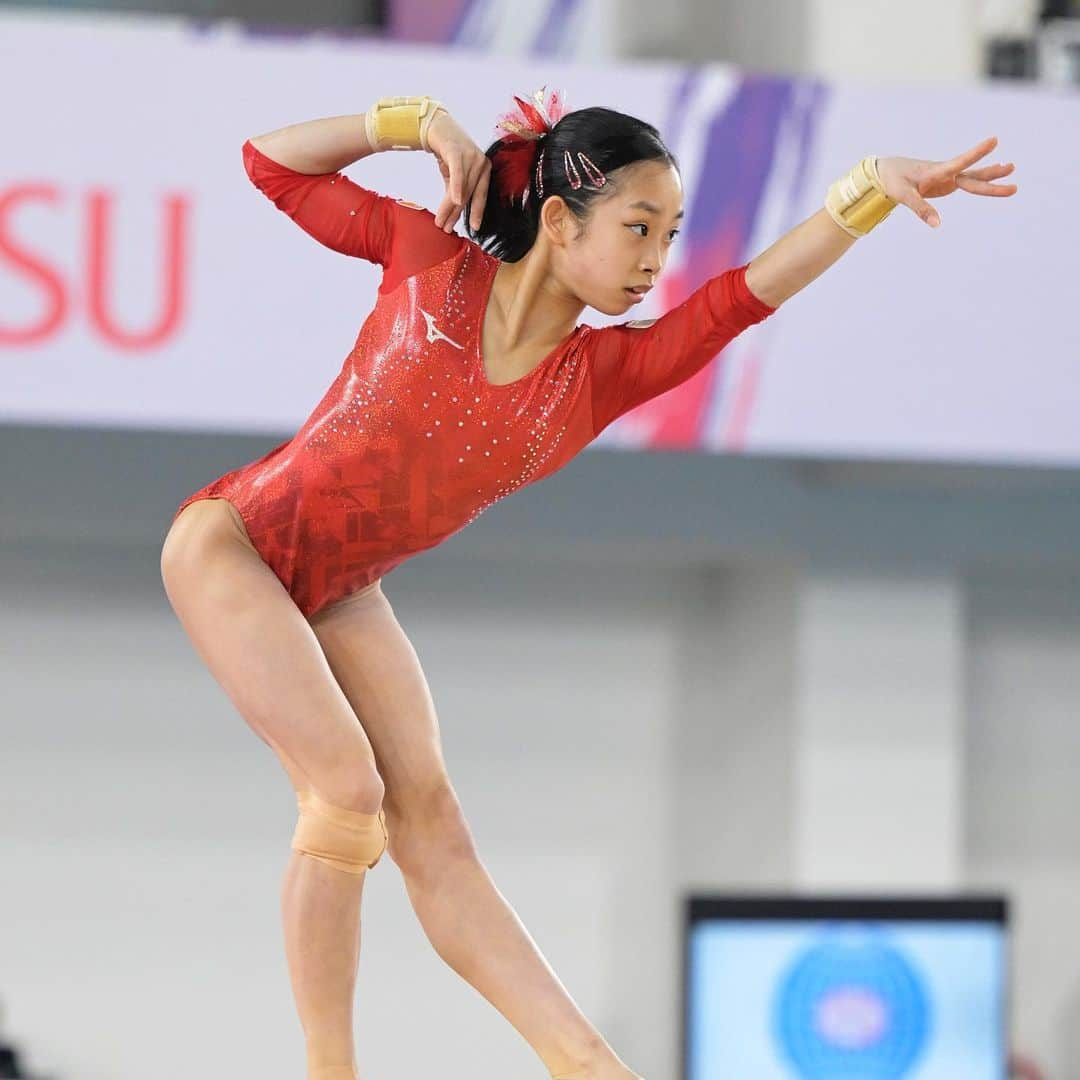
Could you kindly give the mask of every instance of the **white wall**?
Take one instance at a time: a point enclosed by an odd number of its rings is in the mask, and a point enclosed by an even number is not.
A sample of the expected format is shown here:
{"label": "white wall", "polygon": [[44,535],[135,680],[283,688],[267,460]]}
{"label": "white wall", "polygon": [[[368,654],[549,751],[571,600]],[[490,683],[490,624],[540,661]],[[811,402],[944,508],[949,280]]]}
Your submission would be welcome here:
{"label": "white wall", "polygon": [[808,0],[809,72],[823,77],[859,79],[870,82],[903,82],[915,84],[974,81],[980,77],[982,68],[977,16],[978,0],[907,0],[901,8],[888,0]]}
{"label": "white wall", "polygon": [[670,57],[698,62],[725,62],[763,73],[892,83],[971,82],[982,78],[982,38],[995,25],[982,14],[979,0],[908,0],[901,7],[889,0],[686,0],[662,6],[635,0],[633,16],[622,23],[625,54],[636,56]]}
{"label": "white wall", "polygon": [[[1080,852],[1073,834],[1076,662],[1080,655],[1080,477],[1036,471],[833,465],[595,452],[490,512],[449,544],[398,569],[385,586],[422,657],[440,710],[449,765],[491,871],[583,1007],[628,1061],[651,1080],[672,1077],[677,1048],[679,900],[686,889],[791,888],[819,874],[816,851],[845,861],[836,833],[803,830],[805,764],[829,689],[829,663],[806,666],[807,648],[860,628],[905,645],[910,662],[936,674],[932,712],[961,684],[956,735],[931,725],[910,765],[912,790],[937,776],[943,809],[956,796],[950,843],[924,864],[862,861],[846,885],[942,881],[942,852],[953,851],[957,884],[1005,889],[1017,899],[1018,1043],[1047,1059],[1055,1076],[1080,1076],[1073,913],[1080,898]],[[280,943],[278,889],[294,819],[293,802],[270,752],[243,725],[190,647],[159,589],[157,543],[176,501],[210,477],[263,451],[263,441],[0,427],[0,827],[4,856],[0,894],[0,998],[7,1029],[56,1080],[145,1080],[148,1059],[161,1080],[213,1071],[294,1079],[302,1054]],[[544,1076],[520,1036],[433,954],[414,919],[395,867],[382,863],[368,880],[358,1034],[370,1075]],[[901,722],[911,699],[886,665],[849,714]],[[875,739],[847,746],[853,775],[881,761]]]}
{"label": "white wall", "polygon": [[851,890],[948,890],[961,886],[961,765],[962,588],[955,573],[866,573],[834,569],[809,572],[801,583],[798,633],[797,758],[795,818],[797,822],[797,882],[801,887],[836,892]]}
{"label": "white wall", "polygon": [[[176,1080],[210,1074],[289,1080],[302,1074],[301,1042],[293,1016],[278,926],[278,888],[295,816],[289,788],[264,745],[250,735],[188,644],[153,580],[154,562],[147,551],[39,550],[0,555],[4,602],[0,622],[5,748],[0,764],[5,880],[0,899],[0,1000],[8,1002],[8,1030],[34,1049],[33,1065],[81,1080]],[[536,569],[471,563],[434,576],[420,572],[386,587],[425,664],[440,711],[447,760],[489,869],[588,1015],[635,1066],[653,1077],[665,1075],[674,1050],[677,939],[675,882],[667,849],[672,826],[670,749],[679,574],[591,567]],[[420,933],[395,866],[387,859],[368,877],[358,1016],[362,1065],[370,1076],[546,1076],[530,1049],[493,1009],[443,965]]]}
{"label": "white wall", "polygon": [[[798,777],[821,753],[802,721],[817,696],[800,657],[825,624],[806,621],[821,595],[814,576],[782,563],[680,568],[506,559],[417,562],[387,580],[387,591],[419,650],[439,706],[448,763],[492,873],[587,1013],[631,1063],[649,1077],[671,1076],[677,1048],[679,901],[686,890],[780,888],[836,879],[837,842],[807,828]],[[261,742],[251,736],[191,649],[158,589],[154,549],[8,545],[0,550],[0,668],[5,728],[0,780],[5,870],[0,902],[0,1001],[8,1005],[8,1031],[33,1050],[32,1065],[75,1080],[143,1080],[149,1058],[161,1080],[200,1074],[204,1066],[284,1080],[300,1074],[301,1050],[281,951],[277,894],[295,813],[283,776]],[[1080,895],[1080,842],[1075,825],[1080,653],[1080,581],[1074,575],[982,575],[968,582],[963,637],[966,678],[959,886],[1002,889],[1016,900],[1016,1043],[1037,1050],[1060,1077],[1080,1075],[1076,1026],[1080,964],[1070,947]],[[368,878],[358,1014],[362,1061],[372,1074],[544,1076],[529,1049],[496,1013],[436,958],[414,919],[394,864],[386,861]],[[926,861],[874,858],[855,836],[844,886],[926,886],[941,869],[932,844]],[[930,739],[907,764],[910,791],[956,766],[953,748]],[[879,766],[881,742],[856,738],[841,746],[852,778]],[[893,629],[900,637],[940,634],[941,613],[922,605]],[[864,630],[882,615],[863,575],[845,598],[867,598],[850,619]],[[848,702],[874,724],[895,705]],[[889,825],[896,805],[865,812],[866,827]],[[951,588],[938,580],[947,612],[956,610]]]}
{"label": "white wall", "polygon": [[1080,970],[1077,947],[1077,914],[1080,906],[1080,574],[1061,575],[1030,572],[975,576],[969,588],[968,724],[966,755],[968,779],[966,842],[969,880],[1011,893],[1015,903],[1015,1029],[1026,1046],[1046,1048],[1051,1077],[1073,1080],[1080,1075]]}
{"label": "white wall", "polygon": [[[489,868],[580,1003],[624,1056],[651,1080],[672,1076],[676,1057],[678,902],[685,888],[779,888],[837,873],[817,858],[844,859],[834,832],[804,828],[806,756],[828,733],[829,694],[805,667],[806,647],[868,620],[884,636],[892,620],[865,598],[900,569],[925,600],[896,627],[908,639],[949,643],[937,710],[960,666],[964,674],[961,753],[948,732],[912,765],[911,786],[936,775],[944,809],[958,796],[963,827],[949,819],[958,884],[1007,890],[1016,901],[1016,1042],[1041,1056],[1055,1077],[1080,1077],[1080,962],[1072,945],[1080,896],[1080,843],[1075,826],[1080,654],[1079,514],[1074,483],[1033,472],[884,469],[596,455],[537,494],[524,494],[439,555],[400,570],[386,587],[421,654],[439,706],[448,760]],[[32,1067],[66,1080],[168,1080],[207,1075],[297,1078],[303,1057],[280,944],[277,894],[295,807],[269,751],[250,735],[191,650],[159,591],[155,540],[174,501],[210,476],[256,455],[252,441],[0,430],[0,883],[0,994],[8,1034],[27,1047]],[[981,69],[974,1],[884,3],[689,0],[664,7],[638,3],[624,26],[627,53],[727,61],[760,71],[882,81],[973,81]],[[358,1020],[362,1062],[371,1076],[544,1076],[528,1048],[504,1021],[436,958],[412,916],[395,867],[387,860],[368,878]],[[821,564],[851,568],[868,592],[845,615],[812,602]],[[904,880],[944,879],[945,847],[933,865],[907,864]],[[845,749],[853,772],[873,765],[874,741]],[[859,885],[898,869],[863,863]],[[1021,577],[994,568],[1018,563],[1043,569]],[[965,610],[959,642],[947,635]]]}
{"label": "white wall", "polygon": [[797,765],[794,705],[797,694],[796,652],[799,576],[797,568],[785,561],[757,560],[700,570],[684,608],[676,696],[674,809],[676,825],[671,837],[679,883],[688,892],[785,888],[791,885],[795,851],[795,778]]}

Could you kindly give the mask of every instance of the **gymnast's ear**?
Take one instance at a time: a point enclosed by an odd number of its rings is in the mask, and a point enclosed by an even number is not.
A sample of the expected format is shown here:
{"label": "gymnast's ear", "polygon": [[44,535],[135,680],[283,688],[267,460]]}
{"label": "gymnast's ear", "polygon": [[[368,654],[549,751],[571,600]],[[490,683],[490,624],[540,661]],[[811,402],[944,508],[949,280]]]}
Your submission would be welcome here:
{"label": "gymnast's ear", "polygon": [[574,237],[578,230],[579,223],[565,200],[559,195],[551,195],[542,204],[540,210],[540,231],[547,235],[550,242],[559,246],[564,246]]}

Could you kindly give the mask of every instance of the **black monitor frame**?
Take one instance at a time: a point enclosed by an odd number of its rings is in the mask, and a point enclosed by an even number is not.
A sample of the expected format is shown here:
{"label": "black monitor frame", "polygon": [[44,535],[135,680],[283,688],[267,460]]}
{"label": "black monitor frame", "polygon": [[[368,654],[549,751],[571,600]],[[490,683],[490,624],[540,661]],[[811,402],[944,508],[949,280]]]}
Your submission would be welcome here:
{"label": "black monitor frame", "polygon": [[[1011,966],[1008,899],[1001,894],[888,895],[739,894],[689,894],[683,900],[682,971],[680,993],[680,1078],[689,1080],[690,1040],[689,1006],[690,998],[691,944],[694,929],[699,923],[720,919],[745,919],[762,921],[827,920],[862,922],[886,921],[915,922],[971,922],[1000,924],[1004,938],[1006,982],[1002,1005],[1004,1038],[1008,1043],[1011,1015],[1011,999],[1007,977]],[[1002,1047],[1002,1080],[1007,1076],[1008,1045]]]}

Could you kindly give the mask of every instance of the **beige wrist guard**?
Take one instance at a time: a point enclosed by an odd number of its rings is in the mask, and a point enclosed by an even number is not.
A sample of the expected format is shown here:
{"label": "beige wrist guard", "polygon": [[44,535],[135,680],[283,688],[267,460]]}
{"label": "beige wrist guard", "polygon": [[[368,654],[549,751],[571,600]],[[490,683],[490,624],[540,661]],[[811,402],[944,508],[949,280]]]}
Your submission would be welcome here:
{"label": "beige wrist guard", "polygon": [[430,150],[427,140],[427,131],[438,110],[446,111],[442,103],[427,96],[417,97],[388,97],[379,99],[365,114],[365,128],[369,144],[376,150]]}
{"label": "beige wrist guard", "polygon": [[834,182],[827,194],[825,208],[840,227],[856,239],[864,236],[886,218],[898,204],[886,195],[878,174],[876,156],[867,156],[846,175]]}

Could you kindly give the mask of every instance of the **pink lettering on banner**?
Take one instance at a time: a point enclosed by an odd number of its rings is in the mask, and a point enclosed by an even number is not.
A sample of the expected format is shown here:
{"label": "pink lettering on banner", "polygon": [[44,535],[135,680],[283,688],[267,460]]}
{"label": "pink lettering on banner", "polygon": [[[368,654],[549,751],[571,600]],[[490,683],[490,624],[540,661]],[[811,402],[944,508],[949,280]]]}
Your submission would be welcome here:
{"label": "pink lettering on banner", "polygon": [[66,320],[70,305],[69,296],[59,273],[35,255],[20,248],[11,236],[10,221],[14,219],[15,211],[20,204],[32,200],[56,202],[61,198],[58,190],[52,185],[37,184],[13,186],[0,194],[0,266],[8,265],[38,288],[43,296],[45,309],[40,319],[33,325],[15,328],[0,320],[0,345],[21,346],[40,343],[59,330]]}
{"label": "pink lettering on banner", "polygon": [[[65,280],[62,270],[16,240],[14,222],[20,209],[32,203],[59,204],[63,197],[59,188],[48,184],[21,184],[0,191],[0,268],[9,268],[42,296],[42,313],[34,320],[17,327],[0,317],[0,347],[21,347],[40,345],[59,335],[72,320],[83,315],[91,331],[113,349],[137,352],[161,347],[175,337],[187,309],[191,201],[183,195],[166,195],[162,201],[162,238],[157,257],[157,279],[161,284],[156,317],[146,329],[136,330],[121,326],[110,305],[115,299],[113,285],[116,260],[114,219],[115,195],[95,190],[86,197],[80,266],[84,275],[82,282]],[[156,263],[149,251],[139,261],[148,268]],[[85,310],[77,311],[75,297],[85,297]]]}

